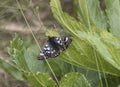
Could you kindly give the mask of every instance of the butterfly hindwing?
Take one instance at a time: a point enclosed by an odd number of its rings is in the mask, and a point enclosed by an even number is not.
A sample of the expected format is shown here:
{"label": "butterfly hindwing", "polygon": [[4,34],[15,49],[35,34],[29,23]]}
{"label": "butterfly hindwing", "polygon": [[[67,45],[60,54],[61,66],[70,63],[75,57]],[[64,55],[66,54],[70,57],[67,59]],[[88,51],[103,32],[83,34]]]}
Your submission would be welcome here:
{"label": "butterfly hindwing", "polygon": [[46,58],[50,58],[48,57],[52,58],[57,57],[59,54],[60,56],[60,54],[59,50],[54,49],[54,48],[50,42],[48,41],[44,48],[43,47],[42,53],[41,51],[38,57],[38,59],[42,60],[43,59],[46,57]]}

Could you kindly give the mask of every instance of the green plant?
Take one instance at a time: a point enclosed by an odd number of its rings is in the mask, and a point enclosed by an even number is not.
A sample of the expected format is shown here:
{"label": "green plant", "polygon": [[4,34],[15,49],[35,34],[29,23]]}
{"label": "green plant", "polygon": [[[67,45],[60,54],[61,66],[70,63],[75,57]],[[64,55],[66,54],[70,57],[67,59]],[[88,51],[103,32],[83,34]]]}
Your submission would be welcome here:
{"label": "green plant", "polygon": [[[70,16],[66,13],[62,11],[59,1],[60,0],[52,0],[51,4],[52,10],[54,16],[64,28],[65,29],[71,33],[72,36],[73,34],[73,42],[71,48],[70,47],[68,51],[64,52],[66,53],[60,57],[64,60],[77,66],[81,66],[87,68],[92,69],[119,76],[120,72],[120,66],[119,68],[120,62],[120,56],[119,52],[120,48],[120,43],[119,34],[117,34],[113,32],[115,29],[114,29],[112,24],[110,24],[111,22],[115,22],[118,21],[110,20],[110,18],[109,18],[112,15],[108,13],[111,12],[111,9],[113,10],[113,9],[117,10],[120,8],[114,8],[113,4],[117,3],[116,4],[116,6],[118,6],[117,1],[107,0],[106,1],[106,6],[110,6],[112,7],[110,8],[106,8],[106,14],[108,18],[109,19],[107,21],[104,14],[98,6],[99,5],[96,5],[99,1],[78,0],[78,8],[77,12],[80,17],[80,20],[82,21],[78,21],[74,18]],[[110,32],[107,32],[107,25],[104,23],[108,23],[106,22],[109,21],[110,30]],[[96,12],[94,11],[97,11],[89,8],[93,6],[97,9],[98,13]],[[116,17],[118,15],[114,15],[114,13],[112,17]],[[102,18],[100,19],[96,19],[100,17]],[[112,35],[115,34],[116,36]],[[115,19],[113,18],[111,18],[111,19]],[[102,26],[99,26],[100,24]],[[120,28],[117,26],[116,26],[116,27]],[[105,22],[100,22],[103,21]],[[102,28],[103,30],[100,29]],[[119,33],[119,28],[118,31]],[[97,25],[98,23],[99,25]],[[72,55],[71,53],[72,51]],[[97,15],[98,14],[100,15]]]}
{"label": "green plant", "polygon": [[[120,37],[119,32],[120,34],[119,19],[118,20],[119,16],[120,15],[119,10],[120,5],[119,4],[119,0],[105,0],[105,3],[106,7],[105,11],[101,10],[99,3],[99,0],[76,0],[75,3],[76,7],[76,11],[78,19],[76,19],[73,17],[62,11],[62,9],[59,0],[51,0],[50,4],[54,16],[61,26],[72,35],[72,43],[69,48],[58,57],[59,58],[54,59],[50,59],[42,61],[37,60],[37,58],[36,58],[39,53],[39,49],[38,45],[32,46],[27,49],[25,47],[23,44],[22,40],[17,36],[11,42],[10,46],[9,51],[10,56],[13,58],[11,62],[8,63],[1,59],[0,60],[0,66],[4,69],[14,77],[19,80],[26,80],[30,83],[31,83],[33,87],[58,87],[56,86],[65,87],[91,87],[90,82],[91,81],[87,81],[84,75],[79,72],[82,72],[81,67],[88,70],[93,70],[97,71],[99,76],[100,82],[98,80],[98,84],[93,87],[105,87],[110,87],[109,83],[108,83],[106,78],[106,74],[108,74],[116,76],[120,76]],[[102,79],[106,80],[104,85],[103,83],[104,83]],[[47,35],[51,35],[52,33],[48,34],[47,32]],[[103,72],[101,78],[101,72]]]}

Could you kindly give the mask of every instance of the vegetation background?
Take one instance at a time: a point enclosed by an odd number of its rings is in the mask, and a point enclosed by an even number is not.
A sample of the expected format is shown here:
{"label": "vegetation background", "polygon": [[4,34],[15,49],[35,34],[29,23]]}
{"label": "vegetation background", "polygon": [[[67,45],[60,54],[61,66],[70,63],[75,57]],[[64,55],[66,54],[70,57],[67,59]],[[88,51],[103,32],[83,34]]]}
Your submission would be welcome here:
{"label": "vegetation background", "polygon": [[[24,18],[23,17],[18,8],[18,6],[16,0],[0,0],[1,4],[0,2],[0,57],[2,57],[9,61],[10,60],[8,52],[8,48],[10,45],[10,40],[12,40],[15,35],[15,34],[19,34],[20,37],[25,41],[26,41],[26,45],[29,47],[33,42],[34,44],[33,38],[29,29],[26,27]],[[38,41],[40,42],[41,46],[43,45],[47,37],[45,37],[45,31],[48,29],[52,29],[59,32],[63,32],[63,31],[59,25],[54,18],[51,11],[50,6],[50,0],[20,0],[20,2],[24,8],[25,16],[27,16],[27,19],[32,29],[35,34]],[[0,87],[31,87],[31,86],[27,84],[29,83],[23,82],[16,80],[7,73],[2,69],[0,67]],[[64,8],[64,10],[70,13],[73,13],[74,11],[72,7],[73,3],[72,4],[72,0],[60,0],[62,1],[62,5]],[[36,15],[35,11],[37,11],[37,17]]]}
{"label": "vegetation background", "polygon": [[[25,41],[26,41],[26,45],[28,46],[34,43],[33,38],[29,29],[26,27],[25,22],[25,21],[22,15],[19,11],[18,6],[16,0],[0,0],[1,4],[0,2],[0,57],[2,57],[9,61],[10,59],[8,53],[8,48],[10,45],[10,40],[12,40],[15,35],[15,33],[20,35],[19,36]],[[55,25],[56,27],[60,26],[58,25],[53,17],[50,7],[50,1],[48,0],[20,0],[20,2],[24,7],[25,16],[27,16],[27,19],[29,23],[39,42],[42,44],[44,43],[46,38],[45,35],[45,30],[48,29],[55,29]],[[7,73],[2,69],[0,67],[0,87],[32,87],[25,82],[18,81],[16,80]],[[66,2],[64,4],[65,8],[69,9],[67,10],[70,11],[71,11],[71,5],[70,7],[71,2],[70,0],[66,0],[66,1],[63,0],[62,2]],[[38,10],[37,14],[38,16],[35,15],[34,11]],[[61,29],[58,29],[58,31],[61,31]]]}
{"label": "vegetation background", "polygon": [[[19,63],[20,64],[24,64],[24,60],[17,61],[18,57],[24,58],[24,56],[28,58],[32,58],[30,53],[36,52],[36,48],[35,50],[29,47],[36,44],[35,39],[39,42],[41,48],[47,39],[45,35],[45,31],[51,29],[58,32],[61,36],[66,33],[62,28],[68,30],[70,34],[74,36],[74,42],[71,48],[60,57],[64,59],[62,61],[56,58],[54,61],[47,60],[51,63],[55,64],[55,66],[51,66],[55,73],[58,80],[59,80],[67,73],[73,71],[83,73],[87,78],[87,80],[80,74],[72,73],[68,74],[68,78],[70,82],[65,81],[66,77],[63,78],[60,85],[64,86],[65,85],[71,85],[70,78],[74,79],[76,87],[79,87],[78,80],[79,75],[83,83],[84,87],[90,87],[88,80],[93,87],[118,87],[120,84],[119,74],[120,70],[119,65],[119,38],[115,37],[117,36],[119,37],[119,27],[115,27],[117,23],[119,26],[119,19],[117,20],[119,13],[119,5],[116,3],[120,1],[118,0],[114,1],[110,0],[100,0],[88,1],[90,7],[86,9],[86,0],[78,0],[78,2],[74,0],[61,0],[62,9],[64,12],[62,12],[58,0],[52,0],[50,9],[50,1],[48,0],[1,0],[0,7],[0,57],[9,62],[13,61],[10,57],[16,57],[15,61],[17,68],[22,66],[25,79],[36,87],[36,84],[41,86],[41,83],[37,82],[37,80],[33,80],[35,75],[36,79],[39,75],[44,77],[44,73],[36,74],[37,69],[41,66],[35,67],[29,65],[33,63],[28,63],[28,67],[23,65],[19,67]],[[0,69],[0,87],[32,87],[27,82],[19,81],[14,79],[7,73],[2,69]],[[6,70],[6,71],[14,73],[14,68],[12,72],[12,68],[8,69],[9,67],[0,59],[0,66]],[[20,79],[19,74],[21,72],[16,72],[16,74],[11,74],[16,78]],[[42,85],[54,85],[56,87],[55,83],[52,81]],[[45,78],[39,79],[41,81],[46,82],[48,79],[47,75],[45,75],[46,80]],[[27,71],[26,67],[31,69],[32,73],[24,72],[24,70]],[[17,33],[24,43],[23,44],[19,38],[14,38]],[[24,52],[20,50],[25,47],[29,49]],[[18,55],[16,49],[22,53],[25,55]],[[106,29],[108,32],[101,32],[98,30]],[[52,76],[50,71],[48,71],[53,79],[57,79]],[[32,36],[31,29],[34,34],[35,38]],[[90,33],[86,28],[91,28]],[[118,13],[116,17],[115,11],[117,14],[117,10]],[[69,13],[69,15],[67,15],[65,12]],[[105,15],[103,17],[102,11]],[[19,43],[18,47],[15,45]],[[88,58],[88,61],[86,60],[84,58]],[[35,60],[34,62],[39,65]],[[63,65],[66,64],[67,68]],[[105,5],[105,1],[108,3]],[[93,5],[91,3],[97,3]],[[104,53],[108,51],[108,54]],[[10,46],[9,51],[7,50]],[[80,1],[82,3],[77,3]],[[79,24],[78,20],[81,22]],[[84,67],[86,69],[81,69]],[[29,74],[32,79],[30,79]],[[107,11],[104,10],[107,8]],[[115,34],[116,36],[111,35]],[[109,15],[109,11],[111,12]],[[95,14],[94,16],[94,12],[96,12]],[[107,33],[109,32],[113,34]],[[99,59],[100,57],[100,61],[98,61]],[[76,14],[74,13],[79,12]],[[94,52],[96,55],[95,57]],[[19,62],[22,61],[23,63]],[[115,5],[115,9],[114,6],[112,6]],[[22,6],[22,8],[19,7]],[[90,10],[90,12],[87,11]],[[26,22],[27,19],[27,24]],[[86,62],[87,61],[87,65]]]}

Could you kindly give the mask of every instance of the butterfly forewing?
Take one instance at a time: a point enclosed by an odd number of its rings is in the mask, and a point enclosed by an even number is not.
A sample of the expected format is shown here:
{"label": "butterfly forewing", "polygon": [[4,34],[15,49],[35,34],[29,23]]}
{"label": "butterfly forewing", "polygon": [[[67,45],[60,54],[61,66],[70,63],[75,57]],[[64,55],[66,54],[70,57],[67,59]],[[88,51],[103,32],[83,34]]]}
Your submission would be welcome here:
{"label": "butterfly forewing", "polygon": [[58,37],[54,39],[54,42],[59,45],[60,50],[65,51],[63,50],[67,49],[68,46],[71,42],[72,41],[70,37]]}
{"label": "butterfly forewing", "polygon": [[72,39],[68,37],[64,37],[64,41],[63,41],[66,48],[68,47],[68,46],[72,41]]}

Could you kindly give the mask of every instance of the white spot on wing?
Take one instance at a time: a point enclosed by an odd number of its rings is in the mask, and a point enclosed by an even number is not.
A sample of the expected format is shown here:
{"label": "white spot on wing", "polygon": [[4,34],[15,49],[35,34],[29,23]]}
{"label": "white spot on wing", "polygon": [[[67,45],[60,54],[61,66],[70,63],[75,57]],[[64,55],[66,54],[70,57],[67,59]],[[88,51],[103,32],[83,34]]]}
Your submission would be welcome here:
{"label": "white spot on wing", "polygon": [[46,50],[50,50],[50,47],[49,47],[47,48],[46,49]]}
{"label": "white spot on wing", "polygon": [[46,47],[48,47],[48,44],[46,44]]}
{"label": "white spot on wing", "polygon": [[46,50],[46,48],[43,49]]}
{"label": "white spot on wing", "polygon": [[52,51],[55,52],[55,50]]}
{"label": "white spot on wing", "polygon": [[50,52],[51,51],[47,51],[48,55]]}
{"label": "white spot on wing", "polygon": [[58,41],[59,39],[60,38],[55,38],[55,41]]}
{"label": "white spot on wing", "polygon": [[68,41],[68,37],[67,38],[66,36],[65,41]]}
{"label": "white spot on wing", "polygon": [[42,53],[40,53],[40,56],[44,56],[44,54]]}

